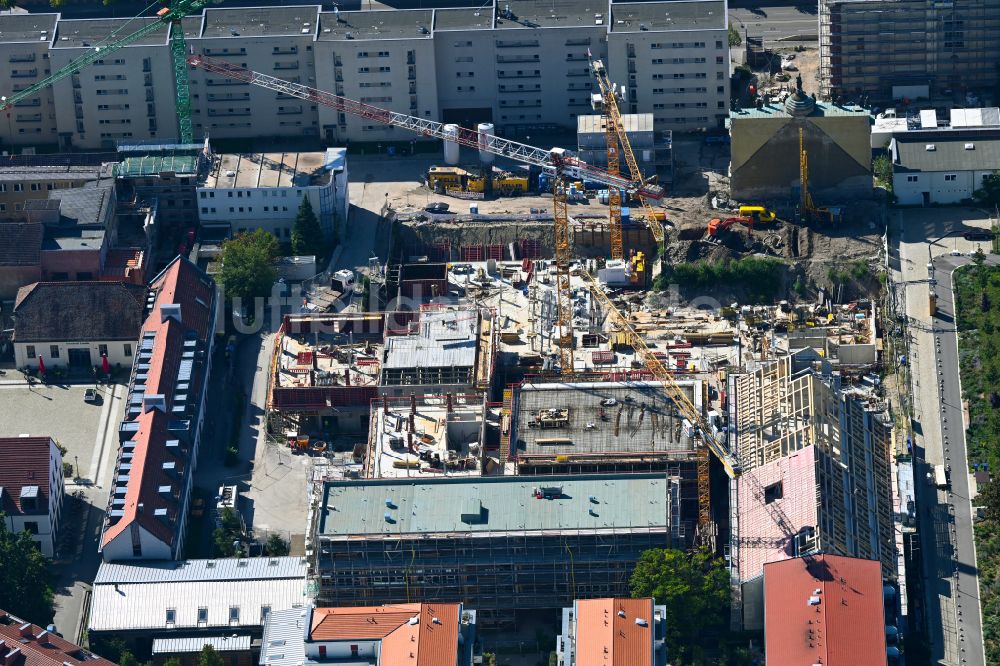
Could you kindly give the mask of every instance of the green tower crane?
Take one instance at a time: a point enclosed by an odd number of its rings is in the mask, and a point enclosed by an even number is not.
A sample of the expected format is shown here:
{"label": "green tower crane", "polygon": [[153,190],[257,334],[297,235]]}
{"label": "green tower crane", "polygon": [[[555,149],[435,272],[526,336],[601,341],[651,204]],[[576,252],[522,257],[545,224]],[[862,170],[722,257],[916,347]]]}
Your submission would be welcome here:
{"label": "green tower crane", "polygon": [[77,73],[94,62],[160,29],[165,25],[173,26],[171,33],[171,50],[175,79],[180,142],[189,143],[194,141],[191,117],[191,107],[186,44],[180,23],[183,18],[200,10],[208,4],[210,0],[175,0],[167,7],[161,8],[155,15],[156,20],[150,21],[132,33],[119,37],[113,33],[85,53],[41,80],[22,90],[8,96],[0,96],[0,111],[8,110],[21,100],[31,97],[55,82]]}

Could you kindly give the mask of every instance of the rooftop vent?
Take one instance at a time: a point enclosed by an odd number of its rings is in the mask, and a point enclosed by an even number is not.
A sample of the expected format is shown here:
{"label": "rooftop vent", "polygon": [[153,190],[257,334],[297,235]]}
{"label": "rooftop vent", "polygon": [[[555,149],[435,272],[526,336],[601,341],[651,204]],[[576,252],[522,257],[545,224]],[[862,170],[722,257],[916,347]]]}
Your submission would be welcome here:
{"label": "rooftop vent", "polygon": [[964,149],[967,150],[973,150],[976,148],[975,147],[974,143],[965,143],[964,145]]}
{"label": "rooftop vent", "polygon": [[419,624],[419,616],[413,616],[408,620],[408,624],[411,625],[415,625]]}
{"label": "rooftop vent", "polygon": [[148,413],[154,409],[158,409],[163,412],[166,412],[166,404],[165,395],[160,394],[143,395],[143,413]]}
{"label": "rooftop vent", "polygon": [[926,144],[925,146],[925,150],[931,152],[936,151],[936,145],[934,144]]}
{"label": "rooftop vent", "polygon": [[816,606],[820,604],[821,600],[819,596],[814,595],[809,597],[808,602],[809,606]]}
{"label": "rooftop vent", "polygon": [[166,321],[167,319],[173,317],[179,322],[182,321],[180,304],[160,304],[161,323]]}
{"label": "rooftop vent", "polygon": [[617,614],[620,617],[625,618],[626,616],[626,614],[624,610],[619,610]]}
{"label": "rooftop vent", "polygon": [[648,626],[648,622],[646,619],[637,617],[636,619],[635,617],[635,624],[639,626],[646,627]]}

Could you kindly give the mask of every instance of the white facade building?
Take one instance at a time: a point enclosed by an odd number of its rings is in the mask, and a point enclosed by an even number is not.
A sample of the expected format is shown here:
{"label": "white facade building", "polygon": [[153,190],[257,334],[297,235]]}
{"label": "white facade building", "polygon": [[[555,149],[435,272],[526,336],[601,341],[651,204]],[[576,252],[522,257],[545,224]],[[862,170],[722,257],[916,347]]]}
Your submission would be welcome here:
{"label": "white facade building", "polygon": [[329,237],[337,226],[342,227],[347,218],[349,203],[347,182],[346,149],[332,148],[323,153],[266,153],[224,154],[217,157],[211,173],[197,191],[200,223],[209,226],[227,226],[232,233],[241,233],[260,228],[274,234],[279,240],[288,241],[303,197],[308,197],[322,229]]}
{"label": "white facade building", "polygon": [[907,132],[894,135],[889,147],[893,165],[893,191],[900,205],[954,204],[972,199],[974,192],[982,187],[984,179],[1000,170],[1000,130],[951,130]]}
{"label": "white facade building", "polygon": [[[626,90],[625,113],[653,113],[657,131],[720,127],[727,113],[729,97],[729,56],[726,3],[722,0],[581,3],[575,0],[492,0],[478,7],[324,12],[320,5],[207,9],[175,25],[165,26],[16,106],[10,122],[0,128],[0,141],[14,146],[53,143],[87,149],[109,147],[117,141],[168,140],[178,137],[175,85],[170,49],[171,30],[182,29],[190,51],[236,62],[253,70],[410,115],[473,127],[479,122],[493,122],[498,133],[510,136],[557,128],[574,130],[577,115],[589,113],[589,97],[595,86],[588,69],[588,54],[605,60],[614,81]],[[195,138],[308,137],[332,144],[420,140],[403,130],[188,67]],[[13,15],[0,15],[0,59],[10,66],[0,77],[4,90],[15,91],[37,81],[91,48],[113,32],[137,29],[141,23],[130,19],[62,19],[59,14]]]}
{"label": "white facade building", "polygon": [[45,557],[54,557],[60,524],[64,490],[62,455],[54,440],[49,437],[34,437],[24,435],[17,437],[0,437],[0,506],[7,529],[16,533],[28,531]]}

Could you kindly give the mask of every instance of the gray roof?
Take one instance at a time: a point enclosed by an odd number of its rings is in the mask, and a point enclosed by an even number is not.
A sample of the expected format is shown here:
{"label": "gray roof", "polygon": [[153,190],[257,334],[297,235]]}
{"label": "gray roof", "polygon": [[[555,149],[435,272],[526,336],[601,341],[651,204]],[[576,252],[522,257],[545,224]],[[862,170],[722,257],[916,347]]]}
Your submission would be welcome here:
{"label": "gray roof", "polygon": [[201,652],[205,645],[210,645],[216,652],[243,651],[249,651],[251,647],[251,635],[224,635],[222,636],[210,636],[171,638],[157,638],[153,640],[152,654],[173,654]]}
{"label": "gray roof", "polygon": [[434,31],[491,29],[493,25],[494,12],[490,6],[480,8],[436,9],[434,13]]}
{"label": "gray roof", "polygon": [[102,229],[114,203],[114,187],[110,185],[51,190],[47,200],[28,201],[25,205],[25,210],[50,209],[57,202],[60,217],[59,222],[60,227],[96,227]]}
{"label": "gray roof", "polygon": [[[498,533],[526,531],[664,529],[668,526],[667,481],[663,474],[508,477],[458,477],[330,482],[326,484],[318,531],[325,537],[348,538],[358,534],[373,538],[454,533]],[[535,499],[533,489],[543,486],[562,486],[561,498]],[[390,513],[392,522],[385,521],[385,513]]]}
{"label": "gray roof", "polygon": [[260,580],[303,577],[307,569],[306,559],[298,557],[273,557],[269,558],[232,558],[212,560],[148,561],[139,564],[115,563],[101,563],[93,585],[120,583],[151,583],[236,580]]}
{"label": "gray roof", "polygon": [[720,0],[685,0],[683,1],[619,3],[612,3],[612,20],[611,29],[615,32],[637,32],[641,30],[658,31],[727,29],[727,24],[725,3]]}
{"label": "gray roof", "polygon": [[351,39],[381,39],[430,38],[433,19],[433,10],[380,10],[339,12],[339,22],[334,12],[325,12],[321,14],[321,24],[318,39],[322,41],[335,41]]}
{"label": "gray roof", "polygon": [[[501,11],[496,22],[497,28],[515,29],[519,28],[560,27],[590,27],[606,29],[608,21],[607,12],[607,2],[596,0],[546,0],[542,2],[535,0],[500,0],[497,4]],[[508,5],[513,17],[503,17],[502,11]],[[595,16],[601,14],[600,24]]]}
{"label": "gray roof", "polygon": [[203,38],[226,37],[276,36],[303,35],[310,38],[316,33],[320,5],[302,5],[300,6],[225,8],[210,8],[204,10]]}
{"label": "gray roof", "polygon": [[[307,563],[302,557],[174,561],[152,561],[139,564],[101,563],[93,587],[89,627],[92,632],[163,630],[166,626],[167,609],[174,611],[174,630],[213,630],[237,633],[262,627],[264,615],[272,610],[291,608],[309,603],[306,581]],[[198,622],[198,608],[207,608],[207,622]],[[238,621],[230,621],[231,608],[238,608]]]}
{"label": "gray roof", "polygon": [[145,286],[113,282],[96,281],[92,282],[59,282],[37,283],[19,289],[15,310],[14,341],[21,343],[64,341],[137,341],[144,317],[146,290]]}
{"label": "gray roof", "polygon": [[259,663],[268,666],[298,666],[312,661],[305,658],[305,633],[310,620],[308,607],[291,609],[273,610],[269,616],[264,630]]}
{"label": "gray roof", "polygon": [[421,314],[416,334],[386,337],[384,369],[393,369],[421,367],[471,367],[475,365],[478,328],[478,312],[474,309],[436,311]]}
{"label": "gray roof", "polygon": [[113,41],[112,34],[121,31],[122,35],[131,33],[150,23],[161,23],[162,27],[134,42],[129,46],[167,44],[169,26],[154,18],[131,19],[99,18],[97,19],[62,19],[58,22],[56,39],[53,44],[53,48],[68,48],[93,47]]}
{"label": "gray roof", "polygon": [[[894,135],[893,142],[895,146],[894,159],[894,170],[898,172],[932,172],[955,171],[991,171],[1000,170],[1000,132],[995,131],[965,132],[948,131],[950,132],[918,132]],[[971,149],[966,148],[967,143],[973,145]],[[927,148],[934,145],[933,151]]]}
{"label": "gray roof", "polygon": [[[516,427],[517,445],[528,455],[544,455],[636,452],[690,452],[693,448],[690,438],[681,434],[683,418],[673,406],[660,382],[599,382],[572,384],[554,383],[524,384],[518,393]],[[539,413],[549,409],[568,410],[568,426],[564,428],[550,428],[528,427]],[[682,391],[696,403],[700,405],[700,391],[695,391],[695,382],[681,382]],[[567,439],[570,443],[538,443],[546,439]],[[616,404],[602,407],[601,402],[614,399]],[[617,420],[618,434],[614,434]]]}
{"label": "gray roof", "polygon": [[0,14],[0,42],[4,43],[21,42],[34,42],[49,43],[53,36],[58,14]]}

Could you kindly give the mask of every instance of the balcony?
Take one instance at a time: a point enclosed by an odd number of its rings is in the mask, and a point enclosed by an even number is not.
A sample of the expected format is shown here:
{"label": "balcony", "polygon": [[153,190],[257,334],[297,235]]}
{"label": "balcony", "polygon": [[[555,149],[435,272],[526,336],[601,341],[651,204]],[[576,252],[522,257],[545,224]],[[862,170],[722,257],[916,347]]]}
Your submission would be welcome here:
{"label": "balcony", "polygon": [[[539,40],[526,40],[504,41],[498,41],[495,42],[496,48],[535,48],[539,47]],[[590,43],[588,39],[586,43]]]}
{"label": "balcony", "polygon": [[501,100],[499,106],[506,109],[531,108],[540,108],[542,105],[541,100],[519,100],[516,104],[507,100]]}
{"label": "balcony", "polygon": [[38,74],[37,69],[33,69],[29,70],[13,70],[9,73],[11,78],[32,78],[37,77]]}
{"label": "balcony", "polygon": [[41,105],[41,102],[39,98],[32,98],[34,99],[23,100],[18,102],[13,106],[18,107],[37,107]]}
{"label": "balcony", "polygon": [[248,91],[243,93],[212,94],[207,94],[207,102],[233,101],[246,101],[250,99],[250,94]]}
{"label": "balcony", "polygon": [[498,72],[497,77],[501,79],[535,79],[540,78],[540,72],[522,73],[514,73]]}
{"label": "balcony", "polygon": [[33,52],[32,54],[14,54],[9,57],[9,63],[28,63],[36,61],[36,56]]}
{"label": "balcony", "polygon": [[298,50],[296,46],[290,47],[275,47],[272,51],[272,55],[294,55],[298,53]]}
{"label": "balcony", "polygon": [[231,117],[250,116],[252,111],[248,108],[246,109],[232,110],[220,111],[222,110],[209,109],[207,115],[210,117]]}
{"label": "balcony", "polygon": [[16,114],[16,122],[42,122],[42,116],[41,112],[36,114]]}
{"label": "balcony", "polygon": [[540,87],[536,87],[528,89],[510,89],[503,87],[498,88],[498,94],[538,94],[541,92]]}
{"label": "balcony", "polygon": [[292,62],[276,62],[274,65],[274,71],[291,70],[295,70],[299,69],[299,61],[294,61]]}
{"label": "balcony", "polygon": [[278,110],[277,113],[279,115],[295,115],[302,114],[303,109],[300,105],[299,107],[284,107]]}
{"label": "balcony", "polygon": [[532,54],[530,55],[497,56],[495,61],[499,64],[514,63],[535,63],[540,62],[540,56],[537,54]]}

